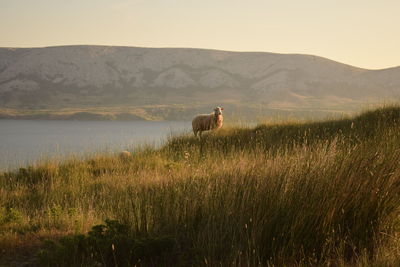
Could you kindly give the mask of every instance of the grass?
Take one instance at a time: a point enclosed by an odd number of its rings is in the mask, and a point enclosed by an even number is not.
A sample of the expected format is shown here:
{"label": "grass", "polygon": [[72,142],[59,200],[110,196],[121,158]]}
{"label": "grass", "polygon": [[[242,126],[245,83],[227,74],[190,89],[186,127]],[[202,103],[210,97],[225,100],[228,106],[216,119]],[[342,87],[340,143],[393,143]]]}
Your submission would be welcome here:
{"label": "grass", "polygon": [[[132,156],[99,155],[87,160],[68,160],[60,163],[50,162],[0,174],[0,254],[4,263],[21,256],[18,251],[29,250],[39,254],[38,258],[43,266],[103,265],[108,266],[204,266],[302,266],[317,265],[340,266],[395,266],[400,264],[400,208],[400,107],[387,107],[364,113],[354,118],[318,122],[262,125],[252,128],[229,128],[207,135],[201,140],[188,136],[173,137],[160,149],[149,147],[132,150]],[[157,248],[153,255],[150,248]]]}

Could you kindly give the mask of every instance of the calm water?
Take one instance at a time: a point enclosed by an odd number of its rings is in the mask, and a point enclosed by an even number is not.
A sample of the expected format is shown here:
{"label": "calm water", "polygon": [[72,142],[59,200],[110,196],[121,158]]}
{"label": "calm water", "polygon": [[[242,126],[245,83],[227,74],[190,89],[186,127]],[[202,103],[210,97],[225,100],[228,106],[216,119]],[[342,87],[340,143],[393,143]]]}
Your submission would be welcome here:
{"label": "calm water", "polygon": [[14,168],[38,161],[50,158],[54,158],[61,159],[71,155],[83,156],[102,151],[115,152],[127,149],[131,149],[139,145],[148,144],[159,145],[166,140],[169,135],[182,133],[190,131],[190,123],[177,121],[159,122],[152,122],[94,121],[49,121],[27,120],[0,120],[0,170]]}

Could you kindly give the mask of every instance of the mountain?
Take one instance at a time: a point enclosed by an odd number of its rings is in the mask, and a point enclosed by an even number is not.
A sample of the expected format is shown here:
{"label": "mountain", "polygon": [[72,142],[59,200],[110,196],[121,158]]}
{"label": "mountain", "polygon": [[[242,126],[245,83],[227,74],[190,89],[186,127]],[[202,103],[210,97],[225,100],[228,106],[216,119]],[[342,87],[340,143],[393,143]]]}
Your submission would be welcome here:
{"label": "mountain", "polygon": [[61,46],[40,48],[0,48],[0,108],[16,110],[44,110],[77,109],[103,107],[126,107],[131,110],[135,108],[146,107],[143,112],[156,113],[156,108],[179,107],[184,110],[195,107],[206,112],[214,105],[234,106],[237,110],[256,109],[347,110],[362,103],[374,103],[400,96],[400,67],[381,70],[369,70],[354,67],[316,56],[293,54],[281,54],[258,52],[234,52],[200,49],[178,48],[152,48],[101,46]]}

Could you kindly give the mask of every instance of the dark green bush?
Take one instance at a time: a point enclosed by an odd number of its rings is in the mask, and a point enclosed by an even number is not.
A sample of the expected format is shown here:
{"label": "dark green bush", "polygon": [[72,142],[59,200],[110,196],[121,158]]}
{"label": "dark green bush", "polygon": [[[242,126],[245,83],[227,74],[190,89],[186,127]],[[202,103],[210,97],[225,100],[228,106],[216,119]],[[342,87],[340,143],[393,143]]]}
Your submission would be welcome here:
{"label": "dark green bush", "polygon": [[124,225],[115,220],[106,220],[104,224],[94,226],[90,232],[86,235],[75,235],[63,237],[58,242],[48,240],[44,242],[43,248],[39,253],[39,263],[44,266],[132,266],[136,265],[151,266],[162,266],[175,260],[176,251],[176,243],[175,239],[169,236],[153,237],[137,237],[132,233],[127,225]]}

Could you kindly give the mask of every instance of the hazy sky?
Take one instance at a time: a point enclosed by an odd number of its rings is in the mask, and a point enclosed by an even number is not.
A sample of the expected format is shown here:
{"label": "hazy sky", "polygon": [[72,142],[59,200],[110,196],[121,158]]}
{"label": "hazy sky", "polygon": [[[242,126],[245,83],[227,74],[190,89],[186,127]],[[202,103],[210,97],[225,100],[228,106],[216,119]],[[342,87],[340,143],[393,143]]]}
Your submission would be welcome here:
{"label": "hazy sky", "polygon": [[0,47],[30,47],[77,44],[118,45],[129,46],[160,47],[190,47],[240,51],[264,51],[269,52],[314,54],[352,65],[373,69],[400,66],[400,0],[239,0],[0,0]]}

